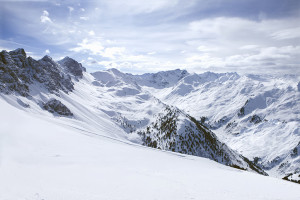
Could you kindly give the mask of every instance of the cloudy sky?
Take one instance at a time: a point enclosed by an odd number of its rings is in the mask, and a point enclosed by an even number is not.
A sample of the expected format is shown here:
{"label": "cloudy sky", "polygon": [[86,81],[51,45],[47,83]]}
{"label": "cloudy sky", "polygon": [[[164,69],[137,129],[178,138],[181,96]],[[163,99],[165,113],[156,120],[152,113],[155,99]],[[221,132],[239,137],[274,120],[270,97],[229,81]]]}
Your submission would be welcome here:
{"label": "cloudy sky", "polygon": [[67,0],[59,1],[52,1],[34,0],[28,1],[12,0],[6,1],[0,0],[0,49],[12,50],[16,48],[24,48],[30,56],[39,59],[46,54],[58,60],[65,56],[69,56],[79,61],[91,72],[114,67],[126,72],[136,73],[153,72],[180,68],[193,72],[213,71],[218,72],[236,71],[240,73],[300,73],[300,0],[294,0],[136,0],[103,0],[93,1],[85,0],[71,1]]}

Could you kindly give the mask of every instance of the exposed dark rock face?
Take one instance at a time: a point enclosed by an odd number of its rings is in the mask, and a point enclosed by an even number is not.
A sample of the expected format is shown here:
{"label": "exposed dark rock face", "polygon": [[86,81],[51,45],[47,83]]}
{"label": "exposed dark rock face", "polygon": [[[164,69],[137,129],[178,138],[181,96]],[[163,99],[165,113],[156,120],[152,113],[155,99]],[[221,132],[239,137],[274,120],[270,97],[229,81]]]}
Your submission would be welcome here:
{"label": "exposed dark rock face", "polygon": [[141,135],[144,145],[155,148],[192,155],[209,158],[223,164],[235,167],[241,169],[251,169],[259,173],[266,175],[266,173],[252,162],[232,150],[225,144],[220,142],[215,134],[199,121],[192,117],[183,113],[179,110],[175,108],[167,106],[163,113],[159,114],[156,121],[154,122],[144,130],[137,131],[139,135]]}
{"label": "exposed dark rock face", "polygon": [[65,68],[67,72],[68,72],[76,77],[82,78],[83,74],[84,73],[82,72],[87,70],[81,65],[83,64],[79,63],[73,59],[68,57],[65,57],[65,58],[59,61],[58,60],[58,65],[59,64],[64,68]]}
{"label": "exposed dark rock face", "polygon": [[30,85],[34,83],[39,83],[41,87],[43,87],[51,93],[57,94],[60,90],[66,93],[73,91],[74,87],[73,86],[74,84],[69,73],[79,78],[83,77],[82,76],[82,70],[86,70],[78,63],[70,58],[66,59],[63,66],[61,66],[57,63],[49,56],[45,56],[41,59],[37,61],[30,57],[27,57],[24,49],[18,49],[9,52],[5,51],[0,52],[0,92],[8,94],[15,92],[23,96],[29,96],[30,89]]}
{"label": "exposed dark rock face", "polygon": [[300,184],[300,174],[297,176],[299,177],[295,176],[299,179],[298,180],[294,179],[293,178],[294,174],[292,173],[289,174],[282,178],[284,180],[290,181],[296,183]]}
{"label": "exposed dark rock face", "polygon": [[243,117],[245,114],[245,108],[249,101],[247,100],[244,105],[239,111],[238,115],[239,117]]}
{"label": "exposed dark rock face", "polygon": [[52,58],[48,56],[45,56],[34,65],[32,66],[35,66],[36,73],[34,73],[34,78],[41,83],[43,83],[46,88],[52,93],[55,93],[61,90],[67,93],[75,88],[73,86],[74,84],[71,79],[72,78],[68,75],[63,73],[59,66],[56,62],[52,60]]}
{"label": "exposed dark rock face", "polygon": [[25,84],[29,82],[26,78],[22,80],[18,75],[22,75],[22,71],[24,70],[24,63],[26,59],[26,55],[24,50],[22,49],[18,49],[14,51],[12,51],[9,53],[5,51],[0,52],[0,92],[2,92],[8,94],[14,91],[18,92],[20,95],[24,96],[28,96],[29,89],[27,84]]}
{"label": "exposed dark rock face", "polygon": [[297,86],[299,93],[300,91],[300,83],[299,81]]}
{"label": "exposed dark rock face", "polygon": [[45,105],[44,103],[43,107],[44,109],[52,113],[57,114],[61,116],[73,116],[73,113],[62,103],[58,100],[54,99],[49,100]]}
{"label": "exposed dark rock face", "polygon": [[251,123],[257,124],[261,122],[263,120],[257,115],[253,115],[250,120]]}
{"label": "exposed dark rock face", "polygon": [[300,156],[300,141],[297,146],[292,150],[291,155],[293,157],[295,157]]}

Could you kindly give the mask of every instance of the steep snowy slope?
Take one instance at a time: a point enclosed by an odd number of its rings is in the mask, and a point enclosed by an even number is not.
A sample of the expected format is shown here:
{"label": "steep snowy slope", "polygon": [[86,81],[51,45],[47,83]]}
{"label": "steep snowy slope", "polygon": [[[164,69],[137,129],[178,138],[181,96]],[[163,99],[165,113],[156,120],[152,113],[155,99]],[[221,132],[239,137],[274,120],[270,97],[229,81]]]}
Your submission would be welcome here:
{"label": "steep snowy slope", "polygon": [[[45,115],[43,119],[39,119],[41,115],[26,112],[9,105],[6,101],[0,99],[1,120],[0,139],[0,199],[8,200],[23,199],[41,200],[84,199],[88,200],[109,199],[173,199],[231,199],[250,199],[271,199],[296,200],[300,198],[300,185],[278,179],[234,169],[203,158],[162,151],[133,144],[124,139],[118,140],[101,136],[106,134],[106,128],[99,128],[97,134],[77,129],[71,121],[61,124],[60,119]],[[115,127],[111,125],[111,130],[117,134]],[[106,126],[106,122],[101,122]]]}

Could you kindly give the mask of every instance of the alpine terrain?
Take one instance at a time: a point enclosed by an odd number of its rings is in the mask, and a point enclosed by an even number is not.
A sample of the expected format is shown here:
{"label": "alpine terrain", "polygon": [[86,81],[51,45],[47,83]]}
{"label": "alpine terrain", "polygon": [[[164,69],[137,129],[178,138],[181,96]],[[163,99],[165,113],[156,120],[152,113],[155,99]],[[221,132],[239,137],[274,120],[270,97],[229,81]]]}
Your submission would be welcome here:
{"label": "alpine terrain", "polygon": [[4,50],[0,54],[0,121],[0,199],[10,200],[15,199],[89,199],[256,199],[300,199],[300,179],[300,77],[295,75],[284,75],[280,76],[207,72],[202,74],[190,73],[185,70],[176,70],[138,75],[123,73],[116,69],[88,73],[82,65],[68,56],[57,62],[47,55],[39,60],[28,57],[23,48],[8,52]]}

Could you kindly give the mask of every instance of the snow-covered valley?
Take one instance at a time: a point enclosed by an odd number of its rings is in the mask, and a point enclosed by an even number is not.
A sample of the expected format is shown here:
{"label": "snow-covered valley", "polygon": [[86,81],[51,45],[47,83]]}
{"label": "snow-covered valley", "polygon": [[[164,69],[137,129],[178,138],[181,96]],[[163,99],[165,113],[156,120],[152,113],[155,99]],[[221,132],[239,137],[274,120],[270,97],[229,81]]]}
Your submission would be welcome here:
{"label": "snow-covered valley", "polygon": [[[0,104],[1,108],[0,151],[0,199],[184,199],[300,199],[299,185],[280,179],[285,177],[298,182],[300,171],[300,129],[300,92],[298,88],[299,76],[285,76],[279,77],[251,75],[241,76],[235,73],[216,74],[209,72],[202,74],[191,74],[184,70],[177,70],[140,75],[126,74],[114,69],[89,74],[77,61],[67,57],[61,61],[55,63],[48,55],[38,61],[28,58],[22,48],[11,52],[1,52],[0,69]],[[275,177],[262,176],[257,173],[270,175]]]}

